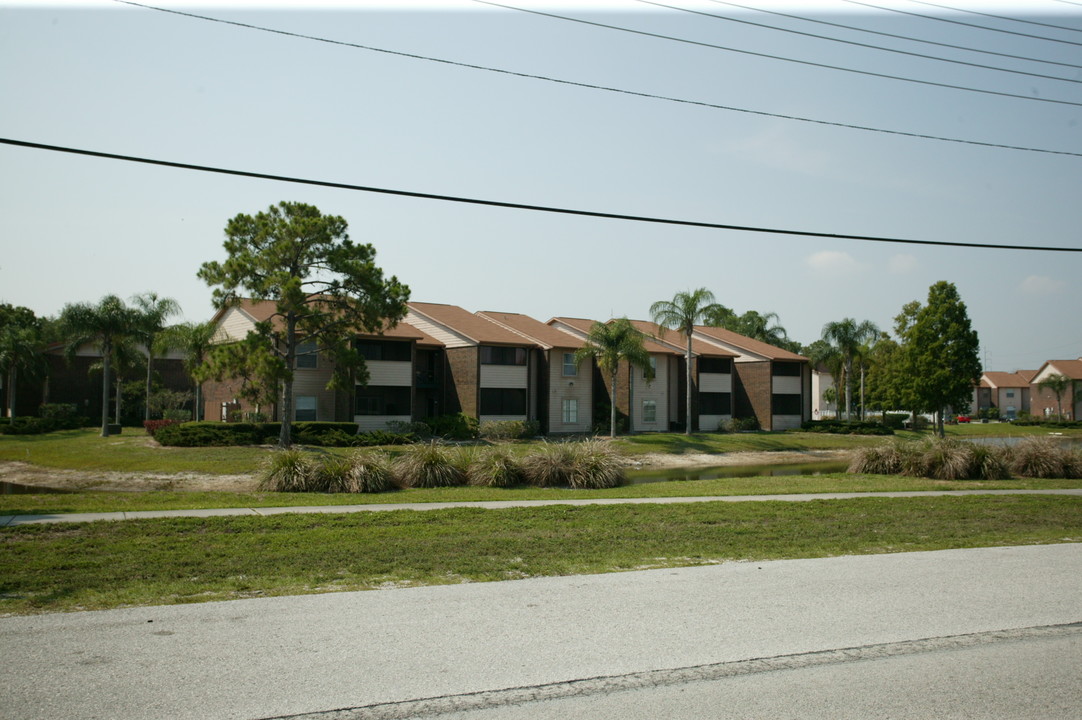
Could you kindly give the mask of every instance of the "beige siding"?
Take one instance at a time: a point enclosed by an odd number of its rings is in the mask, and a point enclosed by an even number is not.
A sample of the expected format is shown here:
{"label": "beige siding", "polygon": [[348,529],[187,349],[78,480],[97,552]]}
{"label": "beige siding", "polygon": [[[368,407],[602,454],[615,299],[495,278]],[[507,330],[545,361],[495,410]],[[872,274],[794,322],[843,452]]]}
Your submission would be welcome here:
{"label": "beige siding", "polygon": [[238,308],[229,308],[219,322],[217,331],[212,339],[214,343],[230,342],[244,339],[250,330],[254,330],[255,324],[248,315]]}
{"label": "beige siding", "polygon": [[[645,431],[669,431],[669,406],[668,397],[669,375],[666,361],[667,355],[651,355],[657,358],[657,370],[655,378],[651,381],[647,381],[643,376],[643,371],[639,368],[631,368],[632,384],[632,406],[631,411],[632,431],[638,432]],[[644,400],[653,400],[656,404],[656,422],[646,423],[643,418],[643,404]]]}
{"label": "beige siding", "polygon": [[776,394],[802,394],[802,379],[798,376],[778,376],[772,378],[772,392]]}
{"label": "beige siding", "polygon": [[509,388],[524,389],[528,387],[528,366],[481,365],[479,387],[484,388]]}
{"label": "beige siding", "polygon": [[825,417],[835,417],[837,413],[837,403],[827,402],[824,398],[824,391],[834,387],[833,377],[830,373],[814,371],[811,375],[812,419],[821,419]]}
{"label": "beige siding", "polygon": [[410,324],[438,340],[448,348],[455,348],[471,346],[476,344],[441,324],[435,322],[411,310],[407,313],[406,321]]}
{"label": "beige siding", "polygon": [[799,429],[802,423],[802,418],[798,415],[774,415],[772,418],[772,430],[778,430]]}
{"label": "beige siding", "polygon": [[702,432],[712,432],[718,429],[719,424],[724,421],[731,419],[732,415],[699,415],[699,430]]}
{"label": "beige siding", "polygon": [[412,363],[408,361],[367,361],[366,365],[369,372],[368,386],[412,386]]}
{"label": "beige siding", "polygon": [[293,393],[294,398],[301,396],[313,396],[317,398],[317,421],[335,421],[335,395],[333,390],[326,389],[326,385],[331,380],[332,370],[329,363],[323,363],[324,367],[316,369],[299,369],[294,372]]}
{"label": "beige siding", "polygon": [[[553,433],[577,433],[589,431],[592,426],[592,375],[590,361],[584,360],[578,364],[578,376],[563,376],[563,351],[553,350],[549,370],[549,402],[548,423],[549,431]],[[563,403],[565,399],[577,399],[578,423],[563,423]]]}
{"label": "beige siding", "polygon": [[411,420],[411,416],[385,416],[363,415],[356,415],[353,420],[358,424],[358,429],[363,432],[378,430],[386,430],[388,422],[396,421],[409,423]]}
{"label": "beige siding", "polygon": [[680,365],[685,361],[681,358],[669,357],[666,362],[668,373],[668,400],[669,404],[668,417],[674,420],[678,419],[679,415],[679,395],[680,397],[679,379]]}
{"label": "beige siding", "polygon": [[699,378],[699,391],[706,393],[720,392],[727,393],[732,393],[732,376],[728,373],[700,373]]}

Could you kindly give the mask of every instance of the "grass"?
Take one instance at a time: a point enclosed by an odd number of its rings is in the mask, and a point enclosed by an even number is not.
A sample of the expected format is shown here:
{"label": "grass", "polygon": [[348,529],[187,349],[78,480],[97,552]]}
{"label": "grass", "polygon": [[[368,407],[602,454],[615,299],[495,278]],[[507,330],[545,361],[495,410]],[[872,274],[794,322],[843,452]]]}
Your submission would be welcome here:
{"label": "grass", "polygon": [[501,510],[456,509],[440,511],[155,520],[13,527],[0,533],[0,615],[195,602],[250,597],[496,580],[709,564],[727,561],[814,557],[1008,545],[1082,541],[1082,497],[976,496],[832,501],[520,508]]}

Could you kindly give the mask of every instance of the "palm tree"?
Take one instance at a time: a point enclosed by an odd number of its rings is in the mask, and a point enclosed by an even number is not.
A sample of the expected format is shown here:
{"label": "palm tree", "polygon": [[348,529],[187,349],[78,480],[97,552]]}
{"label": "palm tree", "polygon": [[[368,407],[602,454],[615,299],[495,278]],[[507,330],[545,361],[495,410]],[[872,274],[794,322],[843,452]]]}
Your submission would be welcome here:
{"label": "palm tree", "polygon": [[63,308],[60,318],[67,337],[67,355],[71,358],[79,346],[88,343],[95,343],[101,351],[103,371],[102,386],[101,437],[109,437],[108,413],[110,372],[117,346],[135,334],[138,317],[136,312],[126,306],[120,298],[114,295],[102,297],[98,304],[83,303],[69,304]]}
{"label": "palm tree", "polygon": [[654,321],[664,329],[676,330],[684,335],[686,340],[685,358],[686,372],[686,404],[687,420],[684,434],[690,435],[693,429],[691,368],[692,354],[692,338],[695,325],[708,314],[714,313],[717,306],[713,294],[704,287],[693,291],[678,292],[671,301],[659,301],[650,306],[650,313]]}
{"label": "palm tree", "polygon": [[152,383],[152,369],[156,340],[165,328],[165,321],[170,317],[180,313],[180,305],[172,298],[160,298],[154,291],[132,297],[138,317],[137,331],[136,335],[145,347],[147,366],[144,411],[144,420],[150,420],[150,399]]}
{"label": "palm tree", "polygon": [[1072,379],[1064,375],[1057,373],[1052,373],[1043,380],[1037,383],[1039,389],[1043,390],[1047,389],[1056,395],[1057,401],[1059,419],[1063,421],[1062,404],[1062,398],[1073,385]]}
{"label": "palm tree", "polygon": [[16,414],[16,384],[17,376],[20,371],[34,373],[42,366],[42,344],[36,328],[19,326],[14,324],[6,324],[0,328],[0,376],[4,377],[7,394],[7,416],[13,419]]}
{"label": "palm tree", "polygon": [[851,318],[846,318],[841,321],[827,323],[823,328],[822,339],[831,344],[841,359],[840,367],[845,391],[845,401],[846,419],[851,421],[852,393],[851,381],[853,366],[853,362],[859,351],[861,344],[877,336],[879,332],[878,328],[869,321],[858,322]]}
{"label": "palm tree", "polygon": [[644,346],[644,335],[632,325],[626,317],[606,323],[595,322],[588,333],[585,346],[575,353],[576,362],[591,358],[595,360],[600,371],[609,380],[611,405],[610,412],[610,438],[615,438],[616,418],[616,379],[620,362],[625,359],[630,365],[640,367],[651,377],[650,356]]}
{"label": "palm tree", "polygon": [[209,351],[213,345],[212,340],[218,327],[209,322],[203,323],[185,323],[171,326],[161,335],[159,348],[164,349],[180,349],[184,355],[184,367],[195,386],[195,405],[193,417],[196,421],[202,419],[202,383],[197,371],[205,362]]}

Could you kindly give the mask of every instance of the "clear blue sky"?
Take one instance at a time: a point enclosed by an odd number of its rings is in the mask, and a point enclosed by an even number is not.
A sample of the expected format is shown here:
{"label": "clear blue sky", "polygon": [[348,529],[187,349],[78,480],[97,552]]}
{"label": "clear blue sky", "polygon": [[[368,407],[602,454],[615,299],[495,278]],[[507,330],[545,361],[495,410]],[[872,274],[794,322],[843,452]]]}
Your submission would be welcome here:
{"label": "clear blue sky", "polygon": [[[0,2],[0,137],[121,154],[353,184],[511,202],[739,225],[953,242],[1082,247],[1082,157],[919,139],[620,94],[274,34],[103,1],[53,4]],[[794,340],[812,342],[827,322],[853,316],[890,330],[895,314],[939,280],[954,281],[969,309],[990,369],[1036,368],[1046,359],[1082,356],[1082,253],[923,247],[654,225],[470,206],[145,166],[0,145],[0,300],[54,315],[67,303],[151,291],[178,299],[190,321],[211,316],[210,290],[194,275],[202,262],[221,258],[226,220],[286,200],[305,201],[348,220],[353,239],[374,243],[381,266],[411,286],[413,299],[548,317],[647,317],[650,304],[690,288],[706,287],[733,310],[775,311]],[[742,0],[741,4],[872,30],[1029,58],[1020,60],[863,33],[704,0],[662,0],[666,5],[856,42],[1062,78],[1053,80],[883,52],[626,0],[591,4],[507,0],[507,4],[739,50],[1022,96],[1007,97],[843,72],[466,2],[384,6],[358,3],[163,3],[158,5],[320,38],[522,73],[756,111],[935,136],[1082,154],[1082,5],[1058,0],[1015,2],[935,0],[951,7],[1012,18],[949,11],[908,0],[868,0],[931,19],[836,2]],[[948,23],[945,19],[1043,37],[1035,38]]]}

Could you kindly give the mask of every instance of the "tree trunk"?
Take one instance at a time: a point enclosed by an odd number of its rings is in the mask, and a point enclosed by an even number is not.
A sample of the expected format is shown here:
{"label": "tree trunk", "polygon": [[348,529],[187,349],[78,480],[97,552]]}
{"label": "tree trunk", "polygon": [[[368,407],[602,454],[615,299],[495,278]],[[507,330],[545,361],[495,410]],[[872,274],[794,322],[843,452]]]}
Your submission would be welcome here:
{"label": "tree trunk", "polygon": [[610,413],[610,439],[615,439],[616,408],[616,371],[614,370],[611,377]]}
{"label": "tree trunk", "polygon": [[292,445],[291,434],[291,425],[293,417],[293,374],[296,349],[296,319],[292,312],[288,312],[286,318],[286,355],[285,359],[287,371],[286,378],[283,383],[282,400],[282,411],[280,435],[278,445],[282,449],[288,449]]}
{"label": "tree trunk", "polygon": [[121,425],[122,396],[122,379],[119,373],[117,373],[116,380],[115,414],[115,425]]}
{"label": "tree trunk", "polygon": [[7,412],[10,419],[14,420],[16,411],[16,370],[13,363],[8,372],[7,384],[8,402]]}
{"label": "tree trunk", "polygon": [[109,437],[109,432],[108,412],[109,408],[109,397],[111,358],[111,344],[107,343],[103,343],[102,349],[103,359],[102,400],[101,419],[101,437]]}
{"label": "tree trunk", "polygon": [[686,362],[686,424],[685,435],[691,435],[693,430],[692,425],[693,420],[692,409],[691,361],[692,357],[692,335],[690,330],[687,335]]}
{"label": "tree trunk", "polygon": [[148,345],[147,352],[147,370],[145,396],[145,407],[144,420],[150,420],[150,401],[152,381],[152,365],[153,355]]}
{"label": "tree trunk", "polygon": [[202,420],[203,410],[202,385],[201,383],[197,383],[195,387],[195,392],[194,396],[195,400],[195,406],[193,409],[193,418],[196,422]]}
{"label": "tree trunk", "polygon": [[865,369],[863,361],[860,368],[860,408],[859,419],[864,422],[865,416],[864,402],[865,379]]}

